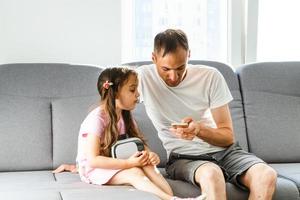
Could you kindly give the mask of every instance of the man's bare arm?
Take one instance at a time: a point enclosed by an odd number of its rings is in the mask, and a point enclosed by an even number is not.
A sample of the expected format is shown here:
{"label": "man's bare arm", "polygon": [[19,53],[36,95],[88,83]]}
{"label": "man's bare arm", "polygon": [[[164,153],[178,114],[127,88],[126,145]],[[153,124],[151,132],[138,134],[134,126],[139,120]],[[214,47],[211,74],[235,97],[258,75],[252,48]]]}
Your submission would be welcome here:
{"label": "man's bare arm", "polygon": [[195,128],[196,136],[197,136],[207,142],[214,145],[224,147],[231,145],[234,141],[234,137],[232,121],[228,104],[219,107],[211,110],[212,115],[217,127],[218,128],[214,128],[208,127],[205,123],[197,122],[196,121],[197,124]]}

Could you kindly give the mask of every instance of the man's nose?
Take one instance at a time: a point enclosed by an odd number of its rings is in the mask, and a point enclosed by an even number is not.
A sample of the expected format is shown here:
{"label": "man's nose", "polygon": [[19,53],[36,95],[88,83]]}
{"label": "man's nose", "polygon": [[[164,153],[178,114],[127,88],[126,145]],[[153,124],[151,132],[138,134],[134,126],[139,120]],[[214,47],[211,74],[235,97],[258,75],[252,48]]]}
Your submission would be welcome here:
{"label": "man's nose", "polygon": [[170,70],[169,77],[170,80],[172,81],[176,81],[178,79],[178,75],[175,70]]}

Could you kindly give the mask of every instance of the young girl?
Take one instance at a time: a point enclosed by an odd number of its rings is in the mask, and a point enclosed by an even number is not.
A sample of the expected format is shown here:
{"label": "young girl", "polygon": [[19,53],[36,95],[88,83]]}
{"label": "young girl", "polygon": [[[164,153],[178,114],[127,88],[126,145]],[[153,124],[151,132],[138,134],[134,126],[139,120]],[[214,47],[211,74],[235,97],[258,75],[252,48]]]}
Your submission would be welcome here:
{"label": "young girl", "polygon": [[[121,185],[126,184],[131,185],[140,190],[153,193],[164,200],[181,199],[177,197],[174,197],[171,189],[167,182],[161,174],[156,172],[155,167],[160,161],[159,156],[147,147],[141,152],[137,152],[128,159],[116,159],[110,157],[110,150],[112,146],[118,139],[126,134],[130,137],[139,137],[145,144],[145,142],[139,131],[130,111],[134,109],[138,100],[139,94],[137,90],[138,83],[137,74],[132,70],[125,68],[107,68],[99,76],[97,85],[101,100],[100,106],[90,112],[81,125],[78,140],[78,147],[77,160],[78,170],[81,180],[87,183],[102,185]],[[71,165],[63,165],[53,172],[66,170],[75,172],[77,170]],[[196,198],[187,198],[190,199],[198,199]]]}

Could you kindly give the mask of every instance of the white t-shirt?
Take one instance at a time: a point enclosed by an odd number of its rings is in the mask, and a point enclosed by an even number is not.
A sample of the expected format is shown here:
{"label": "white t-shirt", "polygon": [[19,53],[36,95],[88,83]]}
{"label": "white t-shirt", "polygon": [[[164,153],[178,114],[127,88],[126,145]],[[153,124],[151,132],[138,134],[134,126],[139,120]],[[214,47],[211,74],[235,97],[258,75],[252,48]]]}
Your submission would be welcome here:
{"label": "white t-shirt", "polygon": [[177,138],[169,130],[172,122],[179,122],[185,117],[189,116],[198,121],[207,120],[211,127],[216,127],[210,109],[216,108],[224,105],[228,103],[233,99],[225,80],[221,73],[216,69],[211,67],[198,65],[188,65],[186,77],[184,79],[177,87],[169,87],[161,78],[158,73],[155,65],[145,65],[136,69],[139,75],[139,86],[140,98],[144,103],[148,115],[155,127],[166,151],[169,157],[170,152],[174,152],[182,154],[197,155],[208,153],[222,151],[224,148],[211,145],[197,137],[196,137],[191,141]]}

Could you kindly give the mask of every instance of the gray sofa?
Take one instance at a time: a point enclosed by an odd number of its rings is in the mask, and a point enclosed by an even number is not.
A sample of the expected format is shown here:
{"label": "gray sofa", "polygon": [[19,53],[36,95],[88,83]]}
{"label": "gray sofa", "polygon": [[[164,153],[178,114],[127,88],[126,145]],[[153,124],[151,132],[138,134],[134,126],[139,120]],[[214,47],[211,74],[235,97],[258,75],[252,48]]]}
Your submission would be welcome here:
{"label": "gray sofa", "polygon": [[[129,199],[159,199],[154,195],[136,190],[129,186],[103,186],[89,185],[81,182],[77,174],[68,173],[52,174],[51,170],[63,163],[75,163],[78,131],[80,124],[89,111],[96,107],[99,100],[96,87],[96,82],[101,69],[96,67],[79,65],[34,63],[36,64],[0,64],[0,199],[12,199],[33,200],[37,199],[58,200]],[[259,63],[242,66],[235,72],[226,64],[209,61],[190,61],[195,64],[202,64],[218,68],[225,77],[234,98],[230,105],[236,138],[245,149],[254,153],[268,162],[277,170],[279,175],[274,200],[293,200],[300,199],[299,193],[300,185],[300,86],[300,63],[294,62],[266,63]],[[162,161],[159,166],[162,173],[166,176],[164,169],[166,162],[166,154],[151,122],[145,113],[144,105],[140,103],[133,112],[140,128],[144,133],[151,148],[159,154]],[[196,196],[200,194],[199,189],[188,183],[167,179],[173,189],[175,194],[179,196]],[[227,182],[227,191],[228,199],[237,200],[247,199],[248,193],[240,190],[231,184]],[[132,65],[139,65],[147,63],[128,63]]]}

